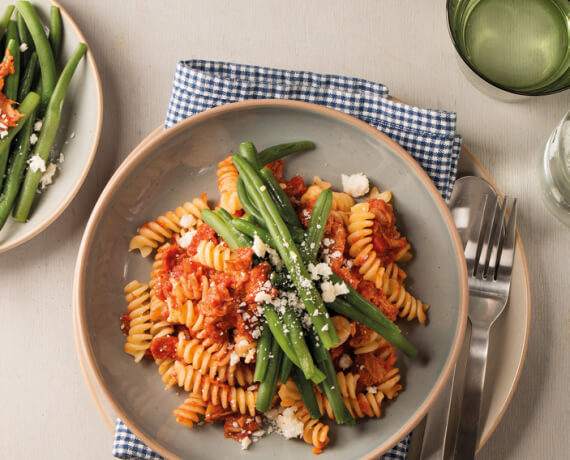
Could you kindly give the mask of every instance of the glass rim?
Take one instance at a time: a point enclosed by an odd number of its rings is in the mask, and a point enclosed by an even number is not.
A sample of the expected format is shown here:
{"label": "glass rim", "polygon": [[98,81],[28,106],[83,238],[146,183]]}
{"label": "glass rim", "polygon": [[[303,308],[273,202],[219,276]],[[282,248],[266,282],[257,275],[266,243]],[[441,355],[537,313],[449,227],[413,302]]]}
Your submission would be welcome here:
{"label": "glass rim", "polygon": [[452,32],[451,28],[449,10],[450,12],[450,2],[453,0],[446,0],[446,20],[448,32],[456,52],[460,57],[461,59],[475,75],[487,83],[496,88],[505,92],[522,96],[535,97],[555,94],[570,89],[570,85],[553,90],[540,91],[535,93],[525,92],[506,87],[491,80],[474,67],[464,55],[457,44]]}

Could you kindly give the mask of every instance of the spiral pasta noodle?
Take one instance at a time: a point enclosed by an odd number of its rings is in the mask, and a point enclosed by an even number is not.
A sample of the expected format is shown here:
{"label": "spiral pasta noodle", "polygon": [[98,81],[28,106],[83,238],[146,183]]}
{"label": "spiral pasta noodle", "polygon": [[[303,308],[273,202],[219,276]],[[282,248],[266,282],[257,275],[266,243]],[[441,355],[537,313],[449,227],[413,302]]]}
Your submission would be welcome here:
{"label": "spiral pasta noodle", "polygon": [[126,295],[129,323],[129,329],[127,339],[125,346],[125,352],[133,356],[136,362],[139,362],[143,357],[146,351],[150,346],[150,342],[153,337],[150,331],[152,324],[150,317],[150,308],[148,286],[135,280],[126,285],[124,289]]}
{"label": "spiral pasta noodle", "polygon": [[[301,198],[301,203],[305,204],[310,201],[315,202],[322,190],[331,188],[331,183],[324,181],[318,176],[314,176],[314,183],[310,186],[308,188]],[[355,204],[353,197],[344,192],[337,192],[333,191],[333,195],[331,207],[331,212],[339,211],[342,212],[347,212]]]}
{"label": "spiral pasta noodle", "polygon": [[237,211],[241,210],[242,208],[238,195],[237,190],[238,172],[231,159],[231,156],[227,156],[225,159],[217,164],[218,168],[216,173],[218,178],[217,182],[220,194],[220,206],[227,210],[230,214],[235,215]]}
{"label": "spiral pasta noodle", "polygon": [[203,240],[198,244],[197,252],[195,256],[195,260],[208,267],[213,268],[219,271],[223,271],[225,267],[225,263],[231,256],[231,249],[222,243],[216,244],[211,241]]}
{"label": "spiral pasta noodle", "polygon": [[198,339],[185,340],[183,332],[178,337],[177,354],[186,363],[191,365],[194,369],[199,370],[202,374],[206,374],[212,379],[223,380],[226,374],[230,359],[230,355],[228,351],[228,343],[221,344],[215,343],[206,347]]}
{"label": "spiral pasta noodle", "polygon": [[320,454],[325,446],[329,443],[330,440],[328,436],[329,430],[329,426],[321,422],[317,419],[312,419],[305,406],[303,404],[295,413],[296,418],[303,423],[303,440],[314,447],[312,452],[315,454]]}
{"label": "spiral pasta noodle", "polygon": [[187,427],[192,428],[204,415],[206,411],[207,403],[200,398],[199,396],[192,394],[178,408],[173,411],[177,422]]}
{"label": "spiral pasta noodle", "polygon": [[420,323],[424,324],[427,318],[426,313],[429,308],[429,306],[411,295],[402,285],[393,280],[392,281],[390,287],[388,300],[399,308],[400,311],[399,316],[405,318],[409,321],[417,318]]}
{"label": "spiral pasta noodle", "polygon": [[130,240],[129,247],[129,252],[138,249],[143,257],[147,256],[162,243],[171,238],[173,234],[180,233],[182,228],[181,223],[182,216],[192,216],[194,224],[191,226],[198,226],[201,222],[201,210],[208,207],[205,194],[176,208],[175,212],[170,211],[159,217],[154,221],[147,222],[140,227],[137,234]]}
{"label": "spiral pasta noodle", "polygon": [[372,228],[374,224],[374,214],[370,212],[368,203],[359,203],[351,207],[350,212],[347,241],[350,247],[349,255],[354,258],[355,265],[359,267],[359,273],[362,274],[364,279],[372,281],[376,279],[377,273],[381,262],[377,255],[372,243]]}

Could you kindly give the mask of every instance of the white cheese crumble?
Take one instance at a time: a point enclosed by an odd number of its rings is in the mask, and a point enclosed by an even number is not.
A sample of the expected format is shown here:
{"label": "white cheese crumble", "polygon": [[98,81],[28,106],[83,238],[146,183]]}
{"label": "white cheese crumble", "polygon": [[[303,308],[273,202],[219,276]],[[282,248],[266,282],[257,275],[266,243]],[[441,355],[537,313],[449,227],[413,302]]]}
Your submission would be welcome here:
{"label": "white cheese crumble", "polygon": [[53,177],[56,171],[56,166],[54,163],[50,163],[45,171],[42,176],[40,180],[41,189],[43,190],[44,189],[53,182]]}
{"label": "white cheese crumble", "polygon": [[268,247],[261,239],[261,238],[256,234],[253,241],[252,248],[254,252],[257,256],[261,258],[264,257],[267,251]]}
{"label": "white cheese crumble", "polygon": [[369,386],[366,388],[367,392],[367,393],[374,394],[376,394],[378,390],[379,389],[375,386]]}
{"label": "white cheese crumble", "polygon": [[38,136],[34,133],[33,132],[30,136],[30,143],[31,145],[35,145],[36,144],[38,140]]}
{"label": "white cheese crumble", "polygon": [[187,232],[182,236],[178,239],[178,243],[181,248],[186,249],[191,243],[193,238],[196,233],[195,229]]}
{"label": "white cheese crumble", "polygon": [[275,267],[277,271],[281,271],[282,267],[283,267],[283,263],[278,253],[275,249],[268,247],[267,248],[267,253],[268,253],[271,264]]}
{"label": "white cheese crumble", "polygon": [[37,120],[34,124],[33,129],[35,132],[39,132],[41,129],[43,124],[42,120]]}
{"label": "white cheese crumble", "polygon": [[325,332],[328,331],[329,327],[328,324],[325,324],[321,329],[321,331]]}
{"label": "white cheese crumble", "polygon": [[5,138],[8,134],[8,130],[6,129],[4,129],[0,131],[0,139],[1,139]]}
{"label": "white cheese crumble", "polygon": [[333,283],[329,281],[321,282],[322,298],[325,303],[330,303],[334,301],[336,297],[340,295],[347,294],[349,291],[347,287],[344,283],[337,283],[333,284]]}
{"label": "white cheese crumble", "polygon": [[190,214],[184,214],[180,220],[180,225],[185,228],[190,228],[194,226],[196,222],[196,219]]}
{"label": "white cheese crumble", "polygon": [[63,163],[65,159],[63,152],[62,154],[61,152],[58,158],[58,163]]}
{"label": "white cheese crumble", "polygon": [[256,303],[270,303],[272,300],[272,296],[265,292],[262,291],[256,294],[255,299],[254,299]]}
{"label": "white cheese crumble", "polygon": [[276,423],[280,433],[287,439],[293,438],[297,438],[302,436],[304,426],[302,421],[297,418],[295,414],[297,408],[293,407],[287,407],[281,414],[277,416]]}
{"label": "white cheese crumble", "polygon": [[45,162],[40,156],[36,154],[31,157],[28,161],[29,167],[32,172],[36,172],[38,171],[45,172],[46,170],[46,166]]}
{"label": "white cheese crumble", "polygon": [[365,195],[369,190],[369,181],[367,177],[362,173],[358,173],[348,176],[342,173],[341,177],[342,181],[343,191],[354,197],[359,197]]}
{"label": "white cheese crumble", "polygon": [[321,277],[326,278],[330,277],[332,274],[332,269],[325,263],[319,263],[315,265],[310,262],[307,267],[310,273],[313,280],[319,280]]}
{"label": "white cheese crumble", "polygon": [[249,446],[250,446],[252,442],[250,438],[248,437],[246,437],[241,440],[241,449],[243,450],[247,450]]}
{"label": "white cheese crumble", "polygon": [[24,52],[28,50],[29,48],[27,44],[28,43],[22,42],[24,43],[21,43],[19,48],[20,50],[20,52]]}
{"label": "white cheese crumble", "polygon": [[240,358],[234,350],[230,355],[230,366],[233,366],[237,364],[240,360]]}
{"label": "white cheese crumble", "polygon": [[344,370],[348,369],[352,365],[352,361],[351,357],[347,354],[345,352],[339,359],[338,363],[340,367]]}

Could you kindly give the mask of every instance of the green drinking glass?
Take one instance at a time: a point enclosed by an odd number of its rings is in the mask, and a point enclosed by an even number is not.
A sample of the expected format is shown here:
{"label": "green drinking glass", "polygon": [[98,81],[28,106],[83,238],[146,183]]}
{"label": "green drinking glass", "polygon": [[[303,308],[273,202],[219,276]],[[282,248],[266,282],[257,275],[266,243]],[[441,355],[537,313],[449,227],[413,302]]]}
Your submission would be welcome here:
{"label": "green drinking glass", "polygon": [[447,0],[447,11],[449,31],[456,49],[461,59],[460,63],[473,83],[492,95],[500,97],[504,93],[514,95],[534,96],[554,93],[570,88],[570,2],[566,0]]}

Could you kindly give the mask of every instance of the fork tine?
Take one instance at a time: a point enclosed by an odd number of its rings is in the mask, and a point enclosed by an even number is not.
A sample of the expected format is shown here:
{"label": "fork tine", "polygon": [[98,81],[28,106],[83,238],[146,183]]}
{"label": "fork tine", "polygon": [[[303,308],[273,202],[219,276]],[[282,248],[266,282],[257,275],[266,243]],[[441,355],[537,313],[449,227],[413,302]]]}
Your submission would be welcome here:
{"label": "fork tine", "polygon": [[516,229],[517,207],[517,201],[515,197],[512,205],[511,212],[503,243],[498,256],[499,258],[499,263],[495,279],[499,281],[509,282],[511,276],[513,264],[516,241]]}
{"label": "fork tine", "polygon": [[470,275],[474,273],[478,258],[479,243],[481,239],[481,233],[488,201],[488,195],[481,196],[481,204],[476,213],[469,217],[469,224],[468,235],[464,253],[466,261],[468,273]]}
{"label": "fork tine", "polygon": [[480,242],[480,256],[477,263],[474,274],[477,278],[482,279],[484,275],[486,266],[488,265],[488,259],[490,252],[490,242],[494,226],[497,218],[497,214],[499,211],[498,207],[500,207],[498,199],[495,197],[494,207],[491,215],[487,221],[489,223],[482,230],[482,239]]}
{"label": "fork tine", "polygon": [[484,278],[495,278],[495,273],[496,269],[499,264],[499,254],[500,244],[503,238],[503,227],[505,219],[505,213],[508,199],[505,195],[502,206],[498,205],[494,218],[495,219],[492,236],[490,242],[490,249],[488,257],[488,264],[484,274]]}

